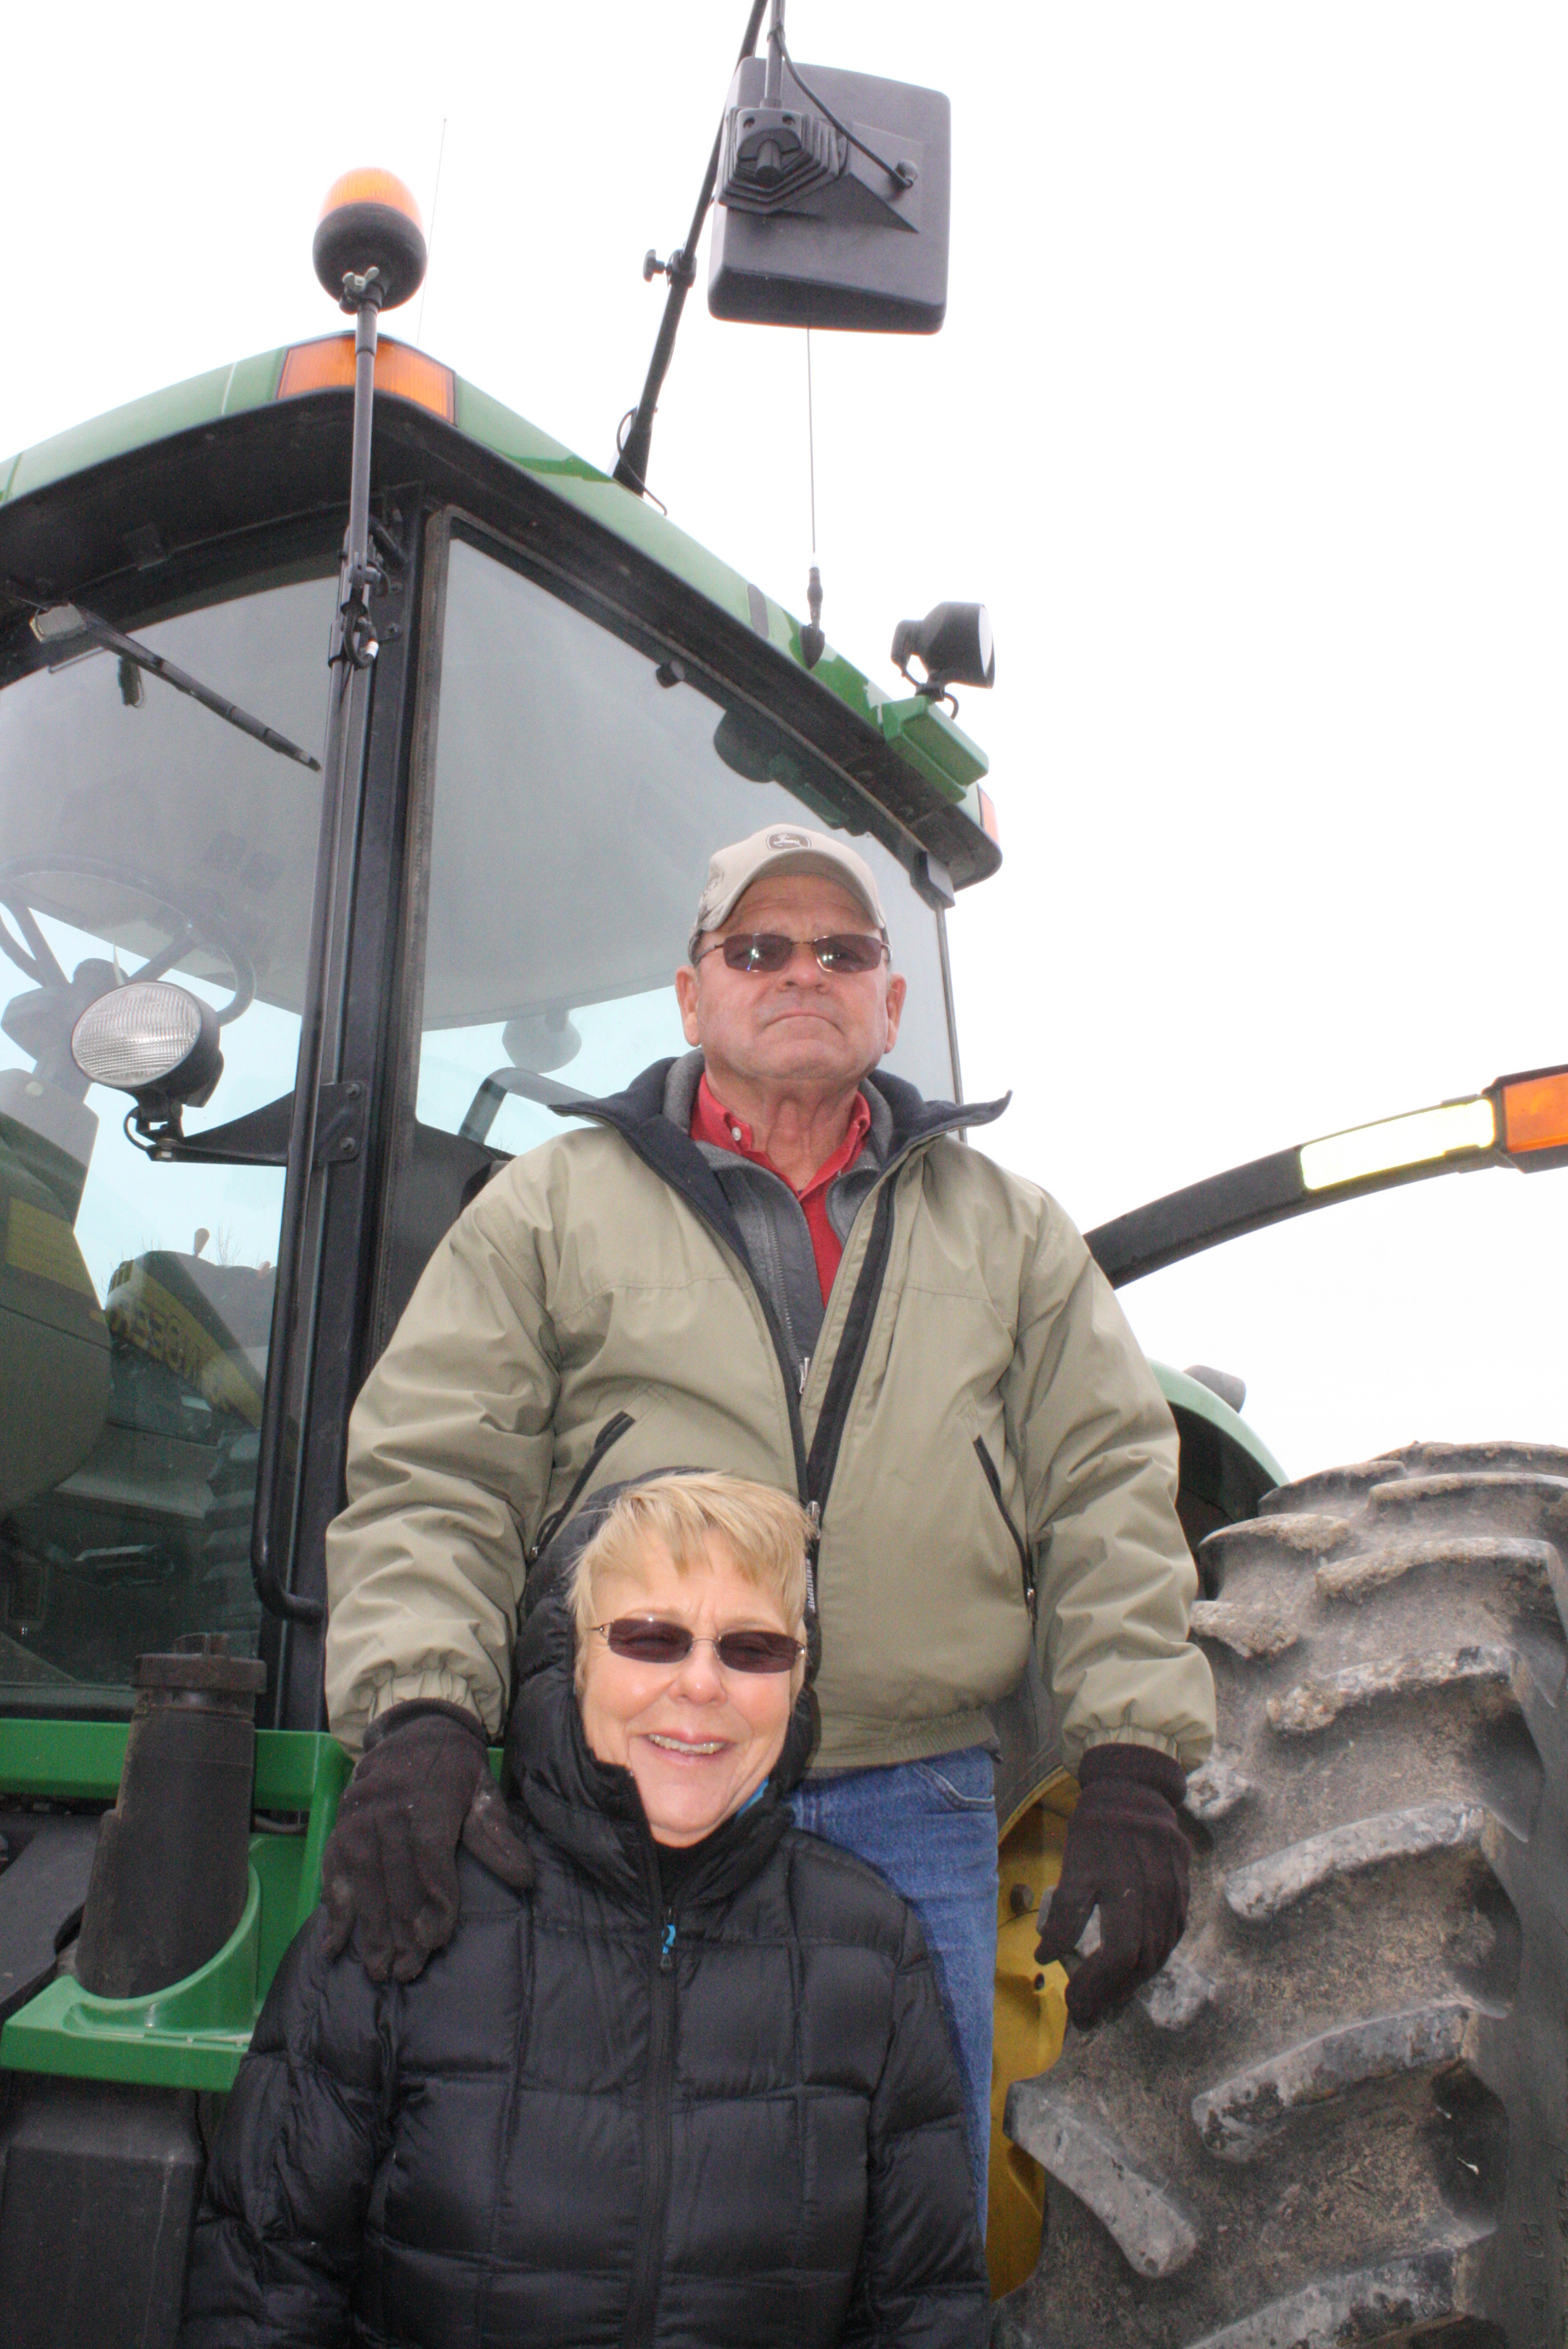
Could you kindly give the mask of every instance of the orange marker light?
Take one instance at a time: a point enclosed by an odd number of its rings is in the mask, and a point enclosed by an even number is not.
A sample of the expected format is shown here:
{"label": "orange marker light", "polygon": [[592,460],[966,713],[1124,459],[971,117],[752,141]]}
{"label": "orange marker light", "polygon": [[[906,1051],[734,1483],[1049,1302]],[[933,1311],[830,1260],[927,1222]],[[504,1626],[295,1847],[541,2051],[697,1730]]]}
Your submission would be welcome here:
{"label": "orange marker light", "polygon": [[1568,1068],[1503,1081],[1502,1092],[1504,1146],[1510,1154],[1568,1148]]}
{"label": "orange marker light", "polygon": [[984,787],[976,786],[982,828],[994,843],[1000,845],[999,826],[994,804]]}
{"label": "orange marker light", "polygon": [[411,191],[400,179],[387,171],[373,168],[361,168],[343,173],[330,187],[322,207],[321,219],[347,205],[370,203],[384,206],[403,215],[424,233],[418,208]]}
{"label": "orange marker light", "polygon": [[[455,420],[455,382],[451,370],[416,348],[383,338],[376,353],[375,385],[377,397],[387,396],[412,401],[451,422]],[[294,347],[286,353],[277,395],[280,400],[326,388],[353,389],[355,376],[354,336],[346,335]]]}

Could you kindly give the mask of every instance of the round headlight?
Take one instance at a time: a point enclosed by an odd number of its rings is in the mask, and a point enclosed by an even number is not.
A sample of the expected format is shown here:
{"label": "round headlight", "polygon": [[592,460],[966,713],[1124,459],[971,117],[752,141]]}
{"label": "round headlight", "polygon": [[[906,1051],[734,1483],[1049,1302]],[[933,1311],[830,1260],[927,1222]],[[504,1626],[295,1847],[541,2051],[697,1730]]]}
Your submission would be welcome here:
{"label": "round headlight", "polygon": [[216,1018],[211,1008],[185,988],[165,982],[133,982],[103,994],[82,1013],[72,1032],[71,1051],[77,1066],[91,1081],[156,1100],[160,1105],[203,1102],[210,1094],[222,1068]]}

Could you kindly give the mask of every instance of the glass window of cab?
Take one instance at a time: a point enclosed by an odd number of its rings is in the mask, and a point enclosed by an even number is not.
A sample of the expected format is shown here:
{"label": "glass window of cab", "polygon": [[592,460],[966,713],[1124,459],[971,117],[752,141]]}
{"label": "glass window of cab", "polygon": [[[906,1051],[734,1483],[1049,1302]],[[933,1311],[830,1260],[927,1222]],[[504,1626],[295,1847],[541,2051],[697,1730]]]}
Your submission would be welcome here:
{"label": "glass window of cab", "polygon": [[[192,1136],[288,1095],[294,1088],[322,781],[114,651],[39,642],[25,619],[7,633],[0,680],[0,1711],[90,1711],[129,1682],[132,1658],[193,1629],[227,1630],[237,1651],[253,1652],[259,1617],[249,1569],[251,1515],[283,1184],[281,1168],[156,1163],[126,1133],[128,1095],[90,1084],[71,1058],[71,1029],[88,1004],[150,967],[205,999],[220,1019],[223,1070],[209,1102],[184,1117]],[[319,758],[335,580],[320,568],[171,612],[125,616],[136,639]]]}
{"label": "glass window of cab", "polygon": [[913,892],[892,823],[879,834],[875,812],[840,772],[695,661],[676,664],[629,626],[617,630],[489,551],[453,537],[446,585],[434,755],[425,797],[428,867],[415,1107],[418,1127],[515,1154],[562,1130],[557,1103],[620,1091],[651,1061],[686,1050],[673,985],[713,849],[775,823],[836,832],[872,864],[887,912],[893,965],[909,978],[908,1006],[889,1068],[935,1097],[953,1097],[954,1067],[937,919]]}

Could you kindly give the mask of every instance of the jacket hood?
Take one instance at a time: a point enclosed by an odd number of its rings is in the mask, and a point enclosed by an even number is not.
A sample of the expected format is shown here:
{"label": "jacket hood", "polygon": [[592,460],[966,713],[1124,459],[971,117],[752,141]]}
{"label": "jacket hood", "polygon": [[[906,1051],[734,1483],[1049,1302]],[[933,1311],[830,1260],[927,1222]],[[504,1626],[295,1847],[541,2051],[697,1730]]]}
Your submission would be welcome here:
{"label": "jacket hood", "polygon": [[[605,1488],[578,1510],[541,1557],[530,1580],[526,1619],[515,1651],[512,1705],[504,1744],[507,1792],[521,1801],[541,1830],[592,1873],[624,1889],[647,1889],[655,1849],[634,1779],[628,1770],[601,1762],[587,1746],[574,1682],[577,1640],[567,1596],[573,1565],[625,1483]],[[801,1776],[817,1738],[817,1716],[810,1666],[791,1713],[782,1751],[759,1795],[715,1831],[710,1858],[694,1880],[692,1893],[722,1899],[759,1868],[792,1822],[786,1798]]]}

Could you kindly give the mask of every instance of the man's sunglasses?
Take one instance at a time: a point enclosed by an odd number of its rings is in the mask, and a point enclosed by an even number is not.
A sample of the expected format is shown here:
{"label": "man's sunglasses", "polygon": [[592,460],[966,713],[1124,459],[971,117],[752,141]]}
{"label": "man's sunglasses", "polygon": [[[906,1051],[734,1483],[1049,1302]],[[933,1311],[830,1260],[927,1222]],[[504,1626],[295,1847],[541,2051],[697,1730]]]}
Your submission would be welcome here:
{"label": "man's sunglasses", "polygon": [[674,1666],[686,1660],[696,1643],[712,1645],[720,1664],[728,1671],[750,1674],[776,1674],[791,1671],[805,1651],[802,1643],[786,1632],[759,1630],[736,1630],[709,1640],[677,1622],[662,1619],[624,1618],[593,1627],[615,1655],[648,1666]]}
{"label": "man's sunglasses", "polygon": [[776,974],[787,968],[799,945],[806,946],[822,970],[829,975],[862,974],[875,969],[889,952],[887,941],[878,935],[861,933],[834,934],[799,941],[781,934],[732,934],[695,958],[698,963],[716,951],[722,954],[727,968],[739,972]]}

